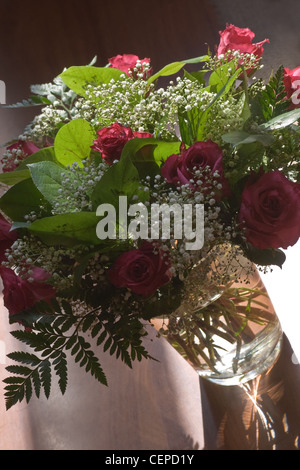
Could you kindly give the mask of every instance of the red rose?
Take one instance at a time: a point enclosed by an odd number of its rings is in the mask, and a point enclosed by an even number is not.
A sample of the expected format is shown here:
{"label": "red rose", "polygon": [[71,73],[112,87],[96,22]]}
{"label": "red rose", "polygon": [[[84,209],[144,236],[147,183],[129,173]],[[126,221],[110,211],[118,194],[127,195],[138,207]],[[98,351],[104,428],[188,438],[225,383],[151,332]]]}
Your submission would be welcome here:
{"label": "red rose", "polygon": [[[199,190],[206,192],[211,189],[211,182],[208,180],[216,180],[223,188],[214,187],[215,194],[214,198],[218,199],[223,196],[228,196],[230,192],[228,183],[224,176],[223,165],[223,153],[220,147],[214,141],[209,140],[205,142],[201,141],[197,142],[181,153],[181,155],[172,155],[166,160],[164,165],[161,170],[161,174],[169,183],[185,185],[189,185],[192,189]],[[197,180],[201,180],[201,185],[197,185]],[[219,175],[217,178],[216,171]]]}
{"label": "red rose", "polygon": [[123,126],[118,123],[114,123],[107,127],[102,128],[97,132],[98,136],[97,140],[95,140],[92,149],[101,152],[103,158],[108,164],[112,164],[114,160],[119,160],[122,152],[123,148],[128,141],[134,138],[141,138],[152,137],[152,134],[144,132],[134,132],[128,127]]}
{"label": "red rose", "polygon": [[4,306],[8,309],[10,316],[30,308],[38,301],[43,300],[47,301],[56,296],[55,295],[55,289],[45,282],[49,277],[49,274],[40,268],[33,268],[31,276],[33,280],[24,279],[17,276],[13,270],[2,266],[0,268],[0,272],[2,279],[4,288],[3,289]]}
{"label": "red rose", "polygon": [[5,250],[10,248],[14,241],[17,239],[18,235],[16,230],[11,230],[11,225],[0,213],[0,262],[4,260],[5,258]]}
{"label": "red rose", "polygon": [[254,246],[260,249],[276,248],[281,248],[285,249],[295,244],[300,236],[300,184],[291,181],[285,177],[286,176],[278,170],[259,175],[254,175],[249,179],[244,188],[242,195],[242,199],[238,219],[241,226],[245,228],[245,235],[248,241]]}
{"label": "red rose", "polygon": [[134,133],[133,131],[133,137],[136,138],[148,138],[153,137],[153,134],[146,132],[135,131]]}
{"label": "red rose", "polygon": [[24,141],[20,140],[15,143],[7,147],[4,157],[2,161],[3,167],[3,172],[7,172],[15,170],[19,165],[21,161],[25,159],[30,155],[35,153],[41,149],[37,148],[31,141]]}
{"label": "red rose", "polygon": [[[144,68],[143,65],[145,63],[150,64],[150,59],[148,58],[141,59],[136,55],[130,54],[126,54],[120,55],[120,54],[116,56],[109,59],[108,59],[110,67],[116,68],[123,71],[128,75],[134,77],[132,78],[136,78],[133,73],[133,69],[136,67],[137,61],[140,61],[140,68],[142,72]],[[145,75],[145,79],[149,77],[151,75],[152,71],[150,68]]]}
{"label": "red rose", "polygon": [[[283,80],[285,88],[287,98],[291,100],[291,104],[290,108],[293,109],[300,107],[300,66],[292,70],[288,69],[289,68],[284,68],[284,75]],[[293,97],[291,96],[295,93]]]}
{"label": "red rose", "polygon": [[261,58],[264,50],[263,45],[265,42],[269,42],[269,39],[265,39],[258,43],[252,43],[253,38],[254,40],[255,34],[248,28],[240,28],[233,25],[227,25],[225,30],[219,32],[220,36],[220,42],[217,51],[217,57],[224,54],[228,51],[239,51],[242,53],[253,54],[257,59]]}
{"label": "red rose", "polygon": [[144,241],[140,249],[133,250],[124,253],[117,259],[109,270],[108,275],[110,282],[119,288],[128,287],[132,292],[145,297],[155,293],[158,288],[169,282],[172,276],[170,270],[171,266],[169,261],[163,254],[162,249],[156,248],[152,243]]}
{"label": "red rose", "polygon": [[111,126],[105,127],[97,131],[98,137],[96,141],[95,139],[92,149],[101,152],[103,158],[107,163],[111,164],[115,160],[119,160],[122,152],[123,148],[128,141],[133,138],[133,133],[131,129],[127,127],[123,126],[118,123],[113,123]]}

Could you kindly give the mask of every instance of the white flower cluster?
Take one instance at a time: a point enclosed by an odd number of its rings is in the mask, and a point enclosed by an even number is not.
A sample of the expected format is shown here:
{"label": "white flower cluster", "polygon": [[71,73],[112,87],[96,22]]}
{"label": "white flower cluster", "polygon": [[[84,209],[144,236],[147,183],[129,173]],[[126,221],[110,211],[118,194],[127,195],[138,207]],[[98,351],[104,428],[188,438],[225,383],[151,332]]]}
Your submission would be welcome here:
{"label": "white flower cluster", "polygon": [[[88,211],[92,209],[89,196],[109,166],[104,162],[96,164],[87,160],[82,160],[82,164],[80,167],[76,162],[71,166],[67,166],[65,172],[62,168],[61,178],[62,177],[65,185],[58,189],[57,199],[53,206],[52,213],[53,215],[58,214],[86,211]],[[70,171],[73,177],[69,174]]]}

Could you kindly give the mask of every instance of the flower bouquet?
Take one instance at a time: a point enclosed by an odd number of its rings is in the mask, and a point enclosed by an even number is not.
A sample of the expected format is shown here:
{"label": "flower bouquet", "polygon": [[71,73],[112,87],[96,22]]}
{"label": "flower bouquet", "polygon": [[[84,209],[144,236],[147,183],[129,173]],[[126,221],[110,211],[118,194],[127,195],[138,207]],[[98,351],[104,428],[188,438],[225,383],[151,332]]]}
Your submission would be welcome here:
{"label": "flower bouquet", "polygon": [[[56,375],[61,392],[65,393],[68,377],[68,362],[71,358],[102,384],[106,384],[106,377],[91,341],[131,367],[133,361],[150,357],[144,341],[150,322],[160,319],[159,330],[195,365],[201,359],[209,370],[215,371],[222,347],[215,338],[239,344],[248,332],[250,322],[265,326],[271,320],[263,305],[261,287],[250,284],[255,265],[262,269],[285,263],[284,249],[296,243],[300,235],[300,178],[299,87],[300,69],[290,70],[282,66],[266,81],[253,76],[261,68],[264,41],[253,44],[254,33],[229,24],[220,34],[220,44],[214,53],[169,64],[154,74],[150,60],[128,54],[112,57],[104,67],[95,66],[95,58],[89,65],[69,67],[50,83],[31,86],[31,98],[12,106],[40,106],[41,110],[16,141],[5,144],[0,181],[6,190],[0,199],[0,249],[4,304],[9,311],[9,321],[17,326],[12,335],[32,349],[12,352],[7,355],[15,364],[7,366],[8,376],[5,380],[6,408],[43,391],[49,397],[52,375]],[[160,86],[161,76],[172,78],[165,87]]]}

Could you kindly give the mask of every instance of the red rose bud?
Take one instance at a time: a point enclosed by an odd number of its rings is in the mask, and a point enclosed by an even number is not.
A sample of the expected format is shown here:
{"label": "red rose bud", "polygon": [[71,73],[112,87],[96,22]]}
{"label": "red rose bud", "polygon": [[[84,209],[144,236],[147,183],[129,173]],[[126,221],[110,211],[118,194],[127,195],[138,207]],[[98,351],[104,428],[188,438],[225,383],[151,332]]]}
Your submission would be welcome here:
{"label": "red rose bud", "polygon": [[[138,55],[128,54],[119,55],[116,56],[108,59],[110,67],[116,68],[124,72],[133,78],[137,78],[134,70],[136,67],[139,71],[143,72],[144,68],[143,64],[150,64],[150,58],[139,59]],[[142,78],[146,79],[150,76],[152,72],[151,68],[146,70],[145,76]],[[137,62],[140,64],[137,66]]]}
{"label": "red rose bud", "polygon": [[[197,142],[191,146],[186,150],[182,149],[181,154],[168,157],[161,170],[162,176],[170,183],[177,185],[189,185],[190,188],[206,193],[211,189],[211,181],[216,180],[222,187],[218,189],[218,184],[214,190],[215,194],[214,198],[218,200],[223,197],[230,196],[230,189],[227,181],[224,176],[223,163],[223,154],[221,149],[217,144],[210,140],[205,142],[201,141]],[[201,181],[201,185],[197,185],[197,181]]]}
{"label": "red rose bud", "polygon": [[152,243],[144,241],[140,249],[133,250],[124,253],[117,259],[109,270],[108,275],[110,282],[118,288],[122,288],[126,287],[136,294],[146,297],[155,293],[157,289],[169,282],[172,276],[171,271],[171,264],[163,251]]}
{"label": "red rose bud", "polygon": [[4,306],[8,309],[10,315],[14,315],[30,308],[37,302],[43,300],[49,301],[50,299],[55,297],[55,289],[50,285],[45,282],[49,277],[49,274],[40,268],[33,268],[31,276],[32,280],[22,278],[16,275],[14,271],[8,268],[1,266],[0,271],[4,288],[3,289]]}
{"label": "red rose bud", "polygon": [[300,236],[300,184],[292,182],[282,173],[277,170],[259,175],[253,174],[244,187],[238,219],[241,227],[245,229],[245,235],[248,241],[255,247],[261,249],[265,249],[272,248],[276,249],[281,248],[285,249],[295,244],[298,240]]}
{"label": "red rose bud", "polygon": [[146,132],[142,132],[136,131],[134,132],[133,133],[133,137],[136,138],[148,138],[153,137],[153,134]]}
{"label": "red rose bud", "polygon": [[[229,51],[239,51],[244,54],[252,54],[259,60],[262,56],[264,51],[263,44],[267,42],[268,43],[270,42],[269,39],[264,39],[263,41],[256,43],[251,43],[256,35],[248,28],[240,28],[233,25],[227,25],[225,30],[219,32],[220,36],[220,41],[219,45],[217,49],[217,57],[220,57],[220,55],[225,55]],[[231,60],[233,58],[231,56],[227,59]],[[248,73],[252,71],[249,69]]]}
{"label": "red rose bud", "polygon": [[291,100],[290,109],[294,109],[300,107],[300,66],[292,70],[284,67],[284,75],[283,80],[287,98]]}
{"label": "red rose bud", "polygon": [[39,148],[34,145],[31,141],[24,141],[20,140],[13,144],[12,144],[6,148],[6,151],[2,160],[3,172],[7,172],[15,170],[24,159],[40,150]]}
{"label": "red rose bud", "polygon": [[128,127],[123,126],[118,123],[114,123],[107,127],[102,128],[97,132],[98,138],[94,142],[92,149],[98,151],[102,154],[102,158],[109,164],[112,164],[114,160],[119,160],[121,156],[122,151],[126,143],[130,140],[134,138],[141,138],[152,137],[152,134],[144,132],[134,132]]}
{"label": "red rose bud", "polygon": [[16,230],[11,230],[11,225],[0,213],[0,262],[1,262],[6,259],[5,258],[5,251],[10,248],[14,241],[17,239],[18,235]]}

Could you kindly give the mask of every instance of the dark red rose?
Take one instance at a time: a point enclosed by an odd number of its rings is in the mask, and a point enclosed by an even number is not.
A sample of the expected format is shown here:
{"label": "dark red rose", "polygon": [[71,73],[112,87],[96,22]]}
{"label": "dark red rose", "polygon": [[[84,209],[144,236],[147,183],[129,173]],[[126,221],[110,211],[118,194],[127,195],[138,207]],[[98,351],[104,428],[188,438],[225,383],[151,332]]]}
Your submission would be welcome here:
{"label": "dark red rose", "polygon": [[12,226],[0,213],[0,262],[4,260],[5,258],[5,250],[9,249],[15,240],[17,239],[18,235],[16,230],[11,230],[11,226]]}
{"label": "dark red rose", "polygon": [[[171,155],[165,162],[161,170],[162,176],[170,183],[184,185],[189,185],[192,189],[207,192],[212,189],[212,180],[215,180],[218,184],[222,185],[222,188],[215,187],[215,199],[225,196],[229,196],[230,192],[229,185],[224,176],[223,161],[223,154],[222,150],[217,144],[210,140],[206,141],[201,141],[197,142],[181,153],[181,155]],[[201,186],[197,185],[197,180],[201,180]]]}
{"label": "dark red rose", "polygon": [[98,137],[96,141],[95,139],[92,149],[101,152],[103,158],[106,162],[110,164],[115,160],[119,160],[122,152],[123,148],[128,141],[133,138],[133,133],[131,129],[127,127],[123,126],[118,123],[113,123],[111,126],[105,127],[97,131]]}
{"label": "dark red rose", "polygon": [[3,172],[7,172],[15,170],[24,159],[40,150],[39,148],[34,145],[31,141],[24,141],[20,140],[15,143],[7,147],[4,157],[2,161],[3,167]]}
{"label": "dark red rose", "polygon": [[135,131],[134,133],[133,131],[133,137],[136,138],[148,138],[153,137],[153,134],[146,132]]}
{"label": "dark red rose", "polygon": [[300,66],[292,70],[287,68],[284,68],[284,75],[283,80],[285,88],[287,98],[292,100],[291,101],[290,109],[294,109],[300,107]]}
{"label": "dark red rose", "polygon": [[238,219],[241,227],[245,228],[245,235],[248,241],[254,246],[260,249],[276,248],[281,248],[285,249],[295,244],[300,236],[300,184],[293,182],[286,178],[284,174],[278,170],[266,173],[252,175],[244,187]]}
{"label": "dark red rose", "polygon": [[102,154],[102,158],[109,164],[111,164],[116,160],[120,159],[123,148],[128,141],[134,138],[141,138],[152,137],[152,134],[144,132],[134,132],[128,127],[123,126],[118,123],[114,123],[109,126],[101,129],[97,132],[98,138],[94,142],[92,149],[98,151]]}
{"label": "dark red rose", "polygon": [[137,294],[145,297],[154,294],[157,289],[169,282],[172,276],[170,270],[171,266],[169,260],[164,256],[164,252],[160,249],[156,247],[151,243],[144,241],[140,249],[131,250],[120,255],[109,270],[108,275],[110,282],[118,288],[122,288],[126,287]]}
{"label": "dark red rose", "polygon": [[[145,63],[150,64],[150,58],[139,59],[138,55],[128,54],[118,55],[108,59],[111,68],[112,67],[121,70],[130,76],[133,76],[133,78],[136,78],[133,70],[136,66],[137,62],[140,61],[140,70],[143,71],[144,69],[143,64]],[[152,72],[151,67],[146,73],[144,79],[148,78]]]}
{"label": "dark red rose", "polygon": [[49,274],[40,268],[33,268],[31,276],[33,280],[24,279],[15,274],[15,272],[9,268],[1,266],[0,269],[0,273],[3,284],[3,293],[4,305],[8,310],[10,315],[16,314],[33,306],[37,301],[44,300],[49,301],[50,299],[55,297],[55,289],[50,285],[45,282],[49,277]]}

